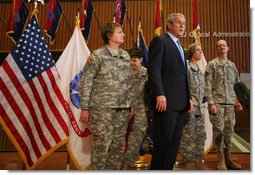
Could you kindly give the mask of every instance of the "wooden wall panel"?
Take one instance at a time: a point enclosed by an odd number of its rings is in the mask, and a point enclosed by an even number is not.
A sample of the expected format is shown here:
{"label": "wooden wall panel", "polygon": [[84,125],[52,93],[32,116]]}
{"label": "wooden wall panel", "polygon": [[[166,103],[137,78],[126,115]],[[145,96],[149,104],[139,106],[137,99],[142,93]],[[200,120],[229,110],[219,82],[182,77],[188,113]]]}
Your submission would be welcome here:
{"label": "wooden wall panel", "polygon": [[[225,39],[230,47],[229,57],[236,65],[240,73],[241,72],[250,72],[250,39],[249,35],[250,31],[250,0],[199,0],[199,19],[202,36],[201,41],[206,59],[209,61],[216,57],[216,42],[220,39]],[[144,36],[146,40],[147,46],[154,36],[155,6],[155,0],[126,0],[127,12],[123,27],[125,35],[125,42],[121,47],[125,49],[130,49],[137,37],[137,29],[139,18],[141,19]],[[89,37],[88,46],[91,50],[97,49],[103,45],[99,27],[113,20],[113,15],[115,0],[101,1],[91,0],[95,10],[95,14],[92,19],[91,32]],[[64,11],[58,30],[55,43],[49,46],[52,51],[63,51],[72,34],[75,24],[75,18],[78,8],[80,8],[80,2],[62,2],[59,0]],[[192,29],[192,0],[162,0],[163,4],[163,31],[166,32],[165,26],[165,22],[168,14],[174,12],[182,12],[186,17],[186,35],[180,39],[186,49],[193,42],[193,38],[189,36]],[[10,1],[8,2],[0,2],[0,16],[1,20],[0,25],[0,52],[9,52],[14,45],[9,38],[5,36],[6,29],[10,8]],[[40,25],[43,28],[47,13],[48,3],[45,3],[45,6],[40,5],[38,6],[39,12],[38,17]],[[238,120],[236,123],[242,127],[244,126],[248,127],[247,123],[242,125],[242,121],[249,121],[249,114],[243,112],[237,116],[245,120]],[[230,32],[240,34],[243,32],[249,36],[216,36]],[[33,4],[27,2],[27,6],[32,13]],[[97,21],[95,15],[97,16],[98,22]]]}
{"label": "wooden wall panel", "polygon": [[[199,0],[199,9],[200,25],[203,36],[201,40],[207,62],[216,56],[216,49],[215,45],[218,39],[226,39],[230,48],[229,57],[237,65],[239,72],[250,72],[250,37],[244,36],[216,36],[222,33],[235,32],[238,34],[244,32],[249,35],[250,29],[250,17],[249,0],[239,1],[241,0]],[[124,22],[123,28],[126,35],[125,42],[122,46],[125,49],[130,49],[137,37],[137,27],[139,19],[140,18],[142,22],[142,27],[147,45],[154,36],[155,6],[155,0],[126,0],[127,12]],[[98,22],[94,15],[92,20],[91,31],[89,38],[88,45],[91,50],[93,50],[103,45],[98,24],[101,26],[113,20],[113,14],[115,2],[114,0],[104,1],[92,1],[98,21]],[[60,2],[64,11],[64,15],[61,20],[54,45],[50,45],[50,49],[56,51],[62,51],[67,44],[72,34],[75,24],[75,16],[80,5],[80,2]],[[186,49],[193,41],[193,38],[189,36],[192,29],[192,0],[162,0],[163,4],[163,26],[165,32],[165,22],[168,14],[172,12],[182,12],[186,17],[187,24],[186,29],[186,36],[181,38],[183,44]],[[0,24],[0,36],[1,42],[0,47],[0,51],[9,52],[13,44],[5,35],[5,27],[3,23]],[[10,3],[1,3],[0,10],[0,16],[4,23],[7,24],[10,6]],[[38,16],[41,27],[43,27],[45,21],[48,4],[47,2],[45,6],[39,5],[39,12]],[[27,5],[31,12],[33,8],[32,3]]]}

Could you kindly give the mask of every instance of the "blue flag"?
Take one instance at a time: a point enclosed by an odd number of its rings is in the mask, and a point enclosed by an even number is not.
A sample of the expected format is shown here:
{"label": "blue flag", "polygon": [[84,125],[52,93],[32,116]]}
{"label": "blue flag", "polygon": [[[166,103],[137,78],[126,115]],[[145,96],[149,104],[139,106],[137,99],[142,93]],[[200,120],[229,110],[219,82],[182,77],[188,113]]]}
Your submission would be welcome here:
{"label": "blue flag", "polygon": [[91,24],[92,16],[94,9],[92,5],[91,0],[82,0],[82,9],[80,13],[80,27],[82,31],[82,33],[86,41],[88,41],[89,31],[90,33],[90,28]]}
{"label": "blue flag", "polygon": [[12,0],[11,8],[8,23],[6,35],[12,39],[12,41],[16,42],[18,40],[21,35],[27,19],[29,14],[29,11],[23,1],[24,0]]}
{"label": "blue flag", "polygon": [[143,50],[144,54],[143,61],[142,60],[142,65],[145,67],[147,67],[148,61],[148,48],[145,41],[143,34],[143,32],[141,28],[141,22],[139,22],[138,29],[137,43],[137,47],[141,48]]}
{"label": "blue flag", "polygon": [[59,22],[61,18],[62,14],[63,13],[62,8],[58,0],[49,0],[49,4],[48,8],[47,19],[45,23],[44,31],[49,38],[50,36],[50,43],[53,44],[55,40],[56,34],[58,28]]}

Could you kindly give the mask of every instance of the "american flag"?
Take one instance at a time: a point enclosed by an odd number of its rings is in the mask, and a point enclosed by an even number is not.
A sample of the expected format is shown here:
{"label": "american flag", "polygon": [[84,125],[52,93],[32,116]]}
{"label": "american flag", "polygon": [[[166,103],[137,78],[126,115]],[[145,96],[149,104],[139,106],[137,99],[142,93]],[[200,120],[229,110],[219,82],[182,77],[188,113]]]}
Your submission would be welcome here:
{"label": "american flag", "polygon": [[33,169],[45,158],[52,152],[67,142],[69,134],[67,124],[68,116],[65,110],[68,106],[59,88],[60,80],[54,61],[34,15],[17,43],[9,54],[0,68],[0,122],[8,136],[16,147],[28,169]]}

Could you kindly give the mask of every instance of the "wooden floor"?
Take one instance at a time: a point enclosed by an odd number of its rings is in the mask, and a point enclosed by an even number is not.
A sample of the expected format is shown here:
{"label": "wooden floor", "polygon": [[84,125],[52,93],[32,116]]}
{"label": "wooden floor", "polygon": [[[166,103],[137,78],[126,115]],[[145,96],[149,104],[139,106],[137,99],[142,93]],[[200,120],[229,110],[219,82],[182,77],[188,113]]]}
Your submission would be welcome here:
{"label": "wooden floor", "polygon": [[[65,152],[53,152],[49,157],[39,164],[36,170],[65,170],[67,169],[66,163],[67,165],[67,153]],[[20,157],[17,152],[0,152],[0,169],[3,170],[20,170],[24,169],[22,161]],[[232,158],[242,164],[242,170],[247,170],[245,171],[251,170],[250,163],[251,165],[250,158],[250,153],[237,153],[233,154]],[[216,166],[217,158],[216,154],[213,152],[211,152],[206,155],[205,160],[205,165],[211,170],[216,170]],[[176,170],[183,170],[183,162],[182,164],[179,154],[176,161],[180,163],[179,164],[175,169]],[[147,154],[143,158],[146,163],[150,166],[150,164],[151,156]],[[72,170],[76,170],[73,163],[71,162],[69,167],[68,168],[68,169]],[[145,170],[146,168],[131,168],[131,170]],[[150,168],[148,167],[147,167],[148,170]]]}

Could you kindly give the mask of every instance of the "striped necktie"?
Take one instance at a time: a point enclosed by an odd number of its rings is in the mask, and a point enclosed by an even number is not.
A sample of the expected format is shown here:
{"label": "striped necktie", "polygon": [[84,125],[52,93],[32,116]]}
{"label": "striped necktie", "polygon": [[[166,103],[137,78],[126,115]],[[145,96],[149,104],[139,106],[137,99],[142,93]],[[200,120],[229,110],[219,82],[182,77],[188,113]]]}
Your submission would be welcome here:
{"label": "striped necktie", "polygon": [[183,49],[181,45],[179,40],[177,40],[177,42],[178,48],[182,58],[183,63],[185,64],[185,59]]}

